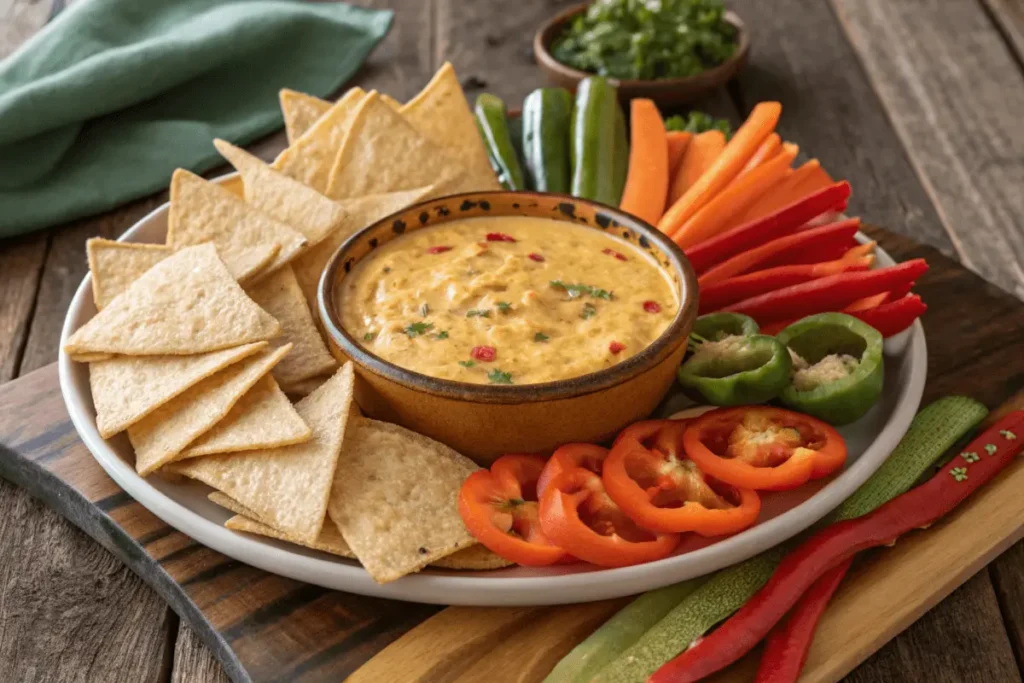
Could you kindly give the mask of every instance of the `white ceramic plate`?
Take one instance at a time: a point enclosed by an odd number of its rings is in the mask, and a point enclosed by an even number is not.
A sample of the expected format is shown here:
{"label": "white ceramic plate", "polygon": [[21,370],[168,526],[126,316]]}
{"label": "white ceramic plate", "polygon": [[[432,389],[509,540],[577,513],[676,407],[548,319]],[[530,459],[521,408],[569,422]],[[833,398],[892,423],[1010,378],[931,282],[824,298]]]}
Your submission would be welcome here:
{"label": "white ceramic plate", "polygon": [[[135,472],[131,447],[123,434],[106,441],[96,429],[86,364],[73,363],[62,351],[59,357],[60,385],[69,413],[79,434],[100,465],[122,488],[166,523],[204,544],[228,556],[264,570],[317,585],[360,594],[428,603],[468,605],[536,605],[581,602],[631,595],[715,571],[748,558],[787,539],[810,526],[845,499],[877,469],[905,433],[919,405],[925,383],[927,358],[924,331],[918,321],[912,329],[886,342],[885,392],[881,401],[861,421],[840,430],[849,445],[849,458],[844,471],[838,476],[788,492],[764,495],[761,521],[755,526],[734,536],[712,542],[692,540],[684,542],[679,552],[670,558],[640,566],[612,569],[570,565],[543,569],[518,567],[488,572],[463,572],[429,569],[382,586],[374,582],[358,563],[282,542],[228,530],[222,525],[232,514],[207,500],[209,488],[199,483],[171,484],[157,477],[144,479]],[[73,298],[62,332],[61,347],[70,334],[95,314],[90,277],[86,276]],[[166,232],[167,204],[138,221],[121,239],[132,242],[163,242]],[[892,265],[892,259],[879,249],[879,265]],[[670,399],[662,409],[671,413],[674,403]]]}

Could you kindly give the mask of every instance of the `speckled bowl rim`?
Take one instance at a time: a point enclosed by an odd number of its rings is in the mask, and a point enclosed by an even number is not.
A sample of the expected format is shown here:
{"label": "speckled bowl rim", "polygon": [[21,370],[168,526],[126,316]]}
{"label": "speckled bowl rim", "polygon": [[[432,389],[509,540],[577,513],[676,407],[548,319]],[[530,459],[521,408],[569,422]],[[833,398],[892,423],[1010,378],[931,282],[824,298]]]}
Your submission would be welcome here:
{"label": "speckled bowl rim", "polygon": [[[324,328],[341,350],[357,364],[388,380],[416,391],[446,398],[477,403],[516,404],[562,400],[599,392],[624,383],[657,366],[686,340],[698,311],[699,290],[695,271],[681,249],[670,239],[651,225],[632,215],[601,203],[561,194],[518,191],[485,191],[455,194],[423,201],[393,213],[363,228],[344,241],[332,256],[321,277],[318,287],[318,311]],[[638,233],[666,256],[679,283],[679,307],[672,321],[663,333],[639,353],[614,366],[575,377],[549,382],[507,386],[466,383],[434,377],[403,368],[366,350],[345,330],[338,317],[335,293],[340,269],[348,254],[360,241],[364,234],[392,221],[400,215],[416,212],[440,202],[454,202],[468,198],[509,197],[559,199],[586,205],[609,216],[623,227]],[[464,218],[452,213],[451,218],[419,229],[425,229]],[[519,214],[495,213],[495,217]]]}
{"label": "speckled bowl rim", "polygon": [[[692,76],[676,78],[654,79],[621,79],[609,76],[605,79],[615,87],[626,88],[658,87],[669,89],[695,83],[723,81],[722,74],[728,73],[739,63],[745,63],[748,57],[751,43],[750,30],[740,16],[732,10],[726,10],[722,17],[737,29],[737,39],[736,48],[731,56],[721,63]],[[549,43],[553,43],[556,36],[547,39],[545,34],[559,26],[567,23],[576,16],[584,12],[591,3],[585,2],[564,10],[543,23],[535,33],[533,41],[533,52],[539,63],[545,68],[560,72],[563,76],[581,79],[599,75],[593,72],[583,71],[556,59]]]}

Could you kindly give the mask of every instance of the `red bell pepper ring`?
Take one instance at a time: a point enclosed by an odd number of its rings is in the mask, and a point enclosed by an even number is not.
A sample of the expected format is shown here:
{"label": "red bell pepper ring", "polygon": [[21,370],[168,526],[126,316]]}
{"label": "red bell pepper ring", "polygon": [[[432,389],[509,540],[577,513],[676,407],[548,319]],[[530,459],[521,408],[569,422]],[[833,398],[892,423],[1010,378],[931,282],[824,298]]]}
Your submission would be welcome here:
{"label": "red bell pepper ring", "polygon": [[607,492],[629,517],[645,528],[666,533],[695,532],[706,537],[735,533],[752,525],[759,515],[761,504],[756,492],[749,489],[739,489],[709,480],[683,450],[682,437],[687,425],[687,420],[658,420],[638,423],[621,432],[604,464],[602,478]]}
{"label": "red bell pepper ring", "polygon": [[753,317],[761,326],[782,320],[795,319],[822,312],[840,311],[861,298],[894,289],[916,280],[929,269],[924,259],[915,259],[894,266],[862,272],[846,272],[820,278],[757,296],[726,307],[725,311],[740,313]]}
{"label": "red bell pepper ring", "polygon": [[832,596],[840,585],[853,562],[853,558],[826,572],[807,592],[792,609],[784,622],[771,631],[766,642],[754,683],[796,683],[805,664],[817,624]]}
{"label": "red bell pepper ring", "polygon": [[477,470],[464,481],[459,494],[458,507],[461,518],[472,536],[491,551],[508,560],[526,566],[547,566],[563,560],[567,552],[546,538],[540,526],[536,490],[537,481],[545,465],[545,459],[536,455],[505,455],[494,462],[489,470]]}
{"label": "red bell pepper ring", "polygon": [[827,212],[844,210],[851,191],[849,183],[842,181],[812,193],[770,215],[751,221],[697,244],[684,251],[695,270],[699,274],[737,254],[796,231],[813,219]]}
{"label": "red bell pepper ring", "polygon": [[888,302],[870,309],[850,312],[850,314],[875,328],[885,337],[890,337],[906,329],[928,309],[918,295],[908,295],[896,300]]}
{"label": "red bell pepper ring", "polygon": [[602,471],[603,464],[608,454],[608,449],[590,443],[570,443],[557,448],[547,461],[539,477],[537,484],[537,493],[538,499],[542,496],[551,480],[563,472],[577,467],[581,467],[600,475]]}
{"label": "red bell pepper ring", "polygon": [[711,411],[695,419],[686,429],[683,436],[683,446],[687,455],[708,475],[742,489],[771,490],[785,490],[798,487],[810,480],[824,477],[841,468],[848,456],[845,442],[836,430],[826,423],[804,414],[767,406],[744,406]]}
{"label": "red bell pepper ring", "polygon": [[893,543],[904,533],[929,526],[951,511],[972,493],[992,479],[1019,454],[1024,437],[1024,411],[1017,410],[1007,414],[955,457],[927,482],[893,499],[865,516],[831,525],[815,534],[784,558],[766,585],[729,619],[707,637],[697,641],[680,655],[663,666],[649,678],[649,683],[691,683],[724,668],[744,655],[760,641],[825,573],[841,565],[863,550]]}
{"label": "red bell pepper ring", "polygon": [[845,256],[837,260],[811,264],[801,264],[776,267],[736,276],[701,288],[699,299],[699,313],[703,314],[720,310],[726,306],[752,297],[818,278],[849,271],[861,271],[868,270],[874,260],[874,256],[860,256],[852,259]]}
{"label": "red bell pepper ring", "polygon": [[665,558],[674,550],[679,540],[679,534],[653,532],[641,527],[628,517],[606,492],[600,476],[581,467],[562,472],[549,482],[540,502],[540,523],[545,536],[575,557],[603,567],[621,567],[649,562]]}
{"label": "red bell pepper ring", "polygon": [[[698,284],[703,287],[758,268],[765,267],[778,255],[798,250],[810,253],[819,253],[822,249],[839,244],[841,253],[847,250],[860,226],[860,220],[855,218],[812,228],[802,230],[740,253],[709,269],[698,277]],[[815,260],[830,260],[825,258]]]}

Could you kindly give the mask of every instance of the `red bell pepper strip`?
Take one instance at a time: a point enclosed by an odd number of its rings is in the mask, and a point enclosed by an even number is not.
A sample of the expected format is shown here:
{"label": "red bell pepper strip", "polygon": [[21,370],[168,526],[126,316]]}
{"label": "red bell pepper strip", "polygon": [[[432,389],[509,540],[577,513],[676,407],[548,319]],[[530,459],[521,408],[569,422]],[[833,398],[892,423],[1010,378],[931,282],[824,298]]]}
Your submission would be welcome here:
{"label": "red bell pepper strip", "polygon": [[489,470],[474,471],[464,482],[459,493],[458,506],[460,515],[470,534],[486,547],[505,559],[527,566],[546,566],[564,560],[566,552],[546,538],[542,531],[538,515],[536,483],[545,464],[545,459],[537,455],[505,455],[494,462]]}
{"label": "red bell pepper strip", "polygon": [[927,310],[927,306],[918,295],[907,295],[897,300],[886,303],[871,309],[853,312],[849,313],[875,328],[885,337],[890,337],[906,329]]}
{"label": "red bell pepper strip", "polygon": [[695,532],[706,537],[735,533],[752,525],[758,517],[761,505],[759,496],[752,489],[737,489],[709,480],[684,453],[682,439],[688,420],[653,420],[634,424],[619,434],[604,465],[602,477],[607,492],[629,517],[645,528],[663,532]]}
{"label": "red bell pepper strip", "polygon": [[810,480],[822,478],[842,467],[847,457],[846,443],[833,427],[808,415],[769,406],[743,406],[734,408],[713,410],[698,417],[686,429],[683,436],[684,451],[703,472],[739,488],[761,490],[786,490],[798,487]]}
{"label": "red bell pepper strip", "polygon": [[841,259],[812,264],[781,266],[737,276],[700,288],[699,309],[700,314],[716,311],[731,304],[772,291],[818,278],[843,272],[868,270],[875,258],[869,255],[850,258],[845,256]]}
{"label": "red bell pepper strip", "polygon": [[830,261],[843,258],[846,253],[857,244],[856,239],[843,235],[836,235],[829,239],[823,239],[813,244],[788,249],[758,265],[759,269],[788,265],[797,265]]}
{"label": "red bell pepper strip", "polygon": [[844,210],[850,194],[850,185],[845,180],[812,193],[770,215],[751,221],[699,243],[685,250],[687,256],[695,270],[699,274],[737,254],[796,231],[814,218],[826,212]]}
{"label": "red bell pepper strip", "polygon": [[823,575],[866,549],[891,544],[904,533],[929,526],[951,511],[972,493],[996,476],[1020,451],[1024,436],[1024,411],[1017,410],[1006,415],[974,441],[927,482],[893,499],[865,516],[831,525],[818,532],[785,557],[766,585],[737,612],[712,633],[663,666],[649,678],[649,683],[692,683],[729,665],[751,650]]}
{"label": "red bell pepper strip", "polygon": [[853,562],[853,558],[826,572],[800,599],[790,612],[785,621],[774,629],[768,636],[754,683],[796,683],[805,663],[817,624],[832,596],[840,585]]}
{"label": "red bell pepper strip", "polygon": [[753,318],[762,326],[782,320],[800,318],[820,312],[840,311],[861,298],[896,288],[916,280],[929,269],[925,259],[915,259],[891,267],[860,272],[847,272],[824,277],[757,296],[731,305],[723,310],[744,314]]}
{"label": "red bell pepper strip", "polygon": [[703,287],[746,272],[758,267],[776,255],[792,249],[805,249],[812,252],[823,246],[834,244],[836,240],[851,241],[859,228],[860,220],[855,218],[797,232],[771,241],[738,254],[704,272],[698,279],[699,286]]}
{"label": "red bell pepper strip", "polygon": [[540,523],[545,536],[575,557],[603,567],[622,567],[654,561],[669,556],[679,542],[679,534],[653,532],[639,526],[608,496],[600,476],[587,469],[577,467],[560,473],[548,483],[540,502]]}

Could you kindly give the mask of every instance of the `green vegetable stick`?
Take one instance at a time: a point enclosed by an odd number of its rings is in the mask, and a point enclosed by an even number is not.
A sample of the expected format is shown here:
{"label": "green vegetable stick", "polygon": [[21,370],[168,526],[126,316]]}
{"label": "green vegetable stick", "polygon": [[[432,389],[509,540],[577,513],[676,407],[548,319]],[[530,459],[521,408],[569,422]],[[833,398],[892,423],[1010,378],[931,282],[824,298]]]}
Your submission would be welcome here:
{"label": "green vegetable stick", "polygon": [[[783,544],[715,574],[622,653],[593,679],[593,683],[640,683],[715,625],[732,614],[766,583],[788,550],[791,544]],[[988,411],[982,404],[968,397],[954,396],[939,399],[918,413],[904,437],[883,465],[823,522],[830,523],[862,516],[910,489],[934,462],[984,419]]]}
{"label": "green vegetable stick", "polygon": [[575,196],[617,207],[618,201],[616,190],[616,114],[621,111],[618,105],[616,88],[602,78],[589,77],[582,80],[578,86],[571,125],[571,193]]}
{"label": "green vegetable stick", "polygon": [[630,149],[625,115],[620,104],[616,101],[615,106],[615,148],[613,188],[614,207],[620,204],[628,174],[628,169]]}
{"label": "green vegetable stick", "polygon": [[651,591],[641,595],[617,613],[564,657],[542,683],[588,683],[594,675],[623,651],[634,643],[650,628],[660,621],[668,612],[699,587],[704,579],[698,578]]}

